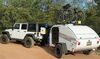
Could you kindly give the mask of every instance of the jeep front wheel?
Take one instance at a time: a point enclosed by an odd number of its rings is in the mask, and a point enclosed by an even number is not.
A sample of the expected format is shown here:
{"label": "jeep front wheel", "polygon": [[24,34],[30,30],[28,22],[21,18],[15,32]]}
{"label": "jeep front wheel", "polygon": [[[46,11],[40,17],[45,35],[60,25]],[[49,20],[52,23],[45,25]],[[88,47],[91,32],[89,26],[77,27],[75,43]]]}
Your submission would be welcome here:
{"label": "jeep front wheel", "polygon": [[31,48],[34,44],[35,43],[33,39],[31,38],[33,37],[25,37],[24,42],[24,46],[27,48]]}
{"label": "jeep front wheel", "polygon": [[5,44],[9,43],[10,39],[9,38],[6,34],[4,34],[2,35],[1,36],[0,42],[3,44]]}

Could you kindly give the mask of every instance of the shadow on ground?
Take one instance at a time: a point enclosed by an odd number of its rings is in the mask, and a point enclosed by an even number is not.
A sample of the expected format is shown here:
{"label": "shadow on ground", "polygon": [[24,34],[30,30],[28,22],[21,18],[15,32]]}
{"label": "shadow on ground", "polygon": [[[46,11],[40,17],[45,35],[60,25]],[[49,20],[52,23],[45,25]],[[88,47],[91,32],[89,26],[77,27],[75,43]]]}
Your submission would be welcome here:
{"label": "shadow on ground", "polygon": [[55,57],[54,52],[54,47],[44,46],[39,46],[42,48],[48,53],[53,56]]}
{"label": "shadow on ground", "polygon": [[[49,54],[55,57],[54,52],[54,47],[45,46],[41,46],[36,44],[36,46],[40,47],[44,50]],[[22,43],[22,42],[14,40],[10,41],[10,43],[21,45],[24,47]]]}
{"label": "shadow on ground", "polygon": [[[43,49],[44,51],[53,56],[56,58],[54,52],[54,47],[46,46],[35,45]],[[71,55],[76,56],[78,54],[80,54],[85,55],[81,52],[73,52],[75,53],[68,52],[70,53],[66,53],[65,56]],[[23,42],[13,40],[13,41],[10,42],[14,44],[22,45],[22,47],[24,47],[22,43]]]}

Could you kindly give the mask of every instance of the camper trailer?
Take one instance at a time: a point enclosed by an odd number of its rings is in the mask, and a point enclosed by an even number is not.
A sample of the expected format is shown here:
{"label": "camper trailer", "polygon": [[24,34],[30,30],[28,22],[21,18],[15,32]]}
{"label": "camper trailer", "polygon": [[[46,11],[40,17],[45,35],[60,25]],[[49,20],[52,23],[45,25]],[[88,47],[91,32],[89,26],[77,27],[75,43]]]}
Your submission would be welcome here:
{"label": "camper trailer", "polygon": [[82,51],[83,53],[88,55],[91,51],[97,49],[98,46],[99,48],[100,43],[100,39],[96,32],[94,30],[87,26],[79,25],[75,25],[69,24],[67,25],[55,25],[51,27],[50,34],[50,38],[49,36],[50,40],[49,39],[50,46],[56,47],[55,48],[55,54],[57,58],[58,56],[58,58],[62,57],[62,55],[66,53],[73,52]]}

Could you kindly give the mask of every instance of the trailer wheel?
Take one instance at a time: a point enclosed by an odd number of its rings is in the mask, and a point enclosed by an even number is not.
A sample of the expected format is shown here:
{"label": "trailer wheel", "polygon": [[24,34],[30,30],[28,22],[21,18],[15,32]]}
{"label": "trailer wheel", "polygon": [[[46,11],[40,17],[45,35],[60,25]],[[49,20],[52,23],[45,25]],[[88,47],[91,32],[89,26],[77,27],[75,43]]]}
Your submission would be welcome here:
{"label": "trailer wheel", "polygon": [[63,54],[62,47],[62,45],[61,44],[57,44],[55,47],[55,55],[57,58],[61,58]]}
{"label": "trailer wheel", "polygon": [[2,44],[6,44],[9,43],[10,39],[9,38],[6,34],[3,34],[1,37],[0,41]]}
{"label": "trailer wheel", "polygon": [[91,50],[86,50],[88,51],[83,51],[83,54],[88,55],[90,54]]}
{"label": "trailer wheel", "polygon": [[24,42],[24,46],[27,48],[31,48],[35,43],[33,39],[31,38],[33,37],[25,37]]}

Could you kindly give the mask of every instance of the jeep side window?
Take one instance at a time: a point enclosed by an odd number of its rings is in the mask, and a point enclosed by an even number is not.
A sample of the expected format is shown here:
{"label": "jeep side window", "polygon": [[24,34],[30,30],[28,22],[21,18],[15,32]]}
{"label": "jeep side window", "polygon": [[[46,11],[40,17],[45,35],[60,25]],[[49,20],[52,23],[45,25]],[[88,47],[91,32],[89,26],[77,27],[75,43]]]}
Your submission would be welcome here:
{"label": "jeep side window", "polygon": [[15,24],[14,29],[19,29],[20,28],[20,24]]}
{"label": "jeep side window", "polygon": [[28,31],[36,31],[36,24],[30,23],[28,25]]}
{"label": "jeep side window", "polygon": [[23,30],[27,29],[27,24],[22,24],[21,30],[22,28]]}

